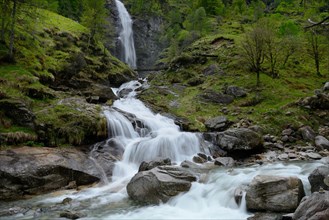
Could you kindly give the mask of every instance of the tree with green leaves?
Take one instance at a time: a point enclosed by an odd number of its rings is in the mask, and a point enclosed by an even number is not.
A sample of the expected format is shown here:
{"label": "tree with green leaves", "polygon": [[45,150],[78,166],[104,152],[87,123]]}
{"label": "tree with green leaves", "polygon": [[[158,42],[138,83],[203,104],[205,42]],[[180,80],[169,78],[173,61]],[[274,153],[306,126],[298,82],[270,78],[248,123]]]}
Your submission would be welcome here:
{"label": "tree with green leaves", "polygon": [[102,39],[104,35],[104,31],[105,31],[104,27],[107,23],[106,18],[107,16],[105,6],[105,0],[84,0],[82,1],[83,7],[83,12],[82,16],[81,23],[88,28],[89,28],[89,36],[88,45],[90,45],[91,40],[97,41]]}

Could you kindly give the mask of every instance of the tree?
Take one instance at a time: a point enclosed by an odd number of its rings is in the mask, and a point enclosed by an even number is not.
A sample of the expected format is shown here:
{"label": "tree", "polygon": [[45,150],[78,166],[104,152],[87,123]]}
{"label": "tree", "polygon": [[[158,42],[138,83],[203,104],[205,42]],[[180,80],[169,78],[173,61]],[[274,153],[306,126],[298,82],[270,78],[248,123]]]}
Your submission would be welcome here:
{"label": "tree", "polygon": [[83,6],[82,23],[85,26],[90,29],[88,44],[89,47],[91,39],[95,41],[101,40],[104,35],[104,27],[106,24],[106,17],[105,0],[83,0],[82,2]]}
{"label": "tree", "polygon": [[260,83],[260,71],[261,71],[265,56],[264,57],[265,49],[265,43],[264,32],[263,28],[259,26],[255,26],[250,32],[245,35],[245,39],[242,43],[242,55],[245,60],[251,71],[255,72],[257,77],[257,85],[261,84]]}
{"label": "tree", "polygon": [[316,74],[319,76],[322,76],[320,72],[320,62],[323,57],[324,51],[324,46],[323,41],[322,43],[324,37],[319,34],[314,28],[310,28],[307,37],[308,35],[308,43],[309,45],[308,52],[312,57],[313,58],[316,70]]}

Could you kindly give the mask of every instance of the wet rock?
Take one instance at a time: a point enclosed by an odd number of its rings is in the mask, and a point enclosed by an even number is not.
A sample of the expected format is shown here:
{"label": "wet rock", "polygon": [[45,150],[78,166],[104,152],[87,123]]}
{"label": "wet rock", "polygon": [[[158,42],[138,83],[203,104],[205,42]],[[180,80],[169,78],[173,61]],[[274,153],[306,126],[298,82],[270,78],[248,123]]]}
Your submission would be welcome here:
{"label": "wet rock", "polygon": [[329,140],[322,136],[316,136],[315,139],[315,145],[318,150],[322,150],[325,149],[329,150]]}
{"label": "wet rock", "polygon": [[276,213],[255,213],[254,216],[247,218],[247,220],[282,220],[282,214]]}
{"label": "wet rock", "polygon": [[93,161],[87,155],[82,152],[72,148],[61,149],[47,148],[40,148],[25,147],[2,151],[0,152],[0,196],[1,200],[16,200],[28,195],[35,195],[44,193],[63,188],[68,185],[71,181],[75,181],[78,186],[91,184],[99,181],[102,176],[95,166]]}
{"label": "wet rock", "polygon": [[320,154],[312,152],[304,154],[309,157],[311,159],[318,160],[322,159],[322,156]]}
{"label": "wet rock", "polygon": [[138,172],[147,171],[159,166],[170,165],[171,165],[171,160],[168,158],[164,159],[160,158],[157,159],[153,161],[147,162],[144,161],[140,164]]}
{"label": "wet rock", "polygon": [[234,192],[234,199],[237,205],[240,206],[241,204],[241,203],[243,196],[243,190],[240,188],[236,188]]}
{"label": "wet rock", "polygon": [[315,192],[320,190],[321,187],[326,190],[329,190],[329,186],[326,185],[324,181],[324,180],[328,175],[329,177],[329,166],[321,166],[317,168],[309,175],[308,179],[311,185],[311,192]]}
{"label": "wet rock", "polygon": [[68,210],[66,210],[60,213],[60,217],[66,218],[69,219],[77,219],[82,218],[88,216],[85,214],[80,212]]}
{"label": "wet rock", "polygon": [[109,101],[113,101],[117,99],[116,95],[114,94],[112,89],[110,88],[111,87],[94,84],[92,88],[90,90],[86,90],[84,93],[84,94],[87,98],[86,97],[87,102],[97,104],[103,104]]}
{"label": "wet rock", "polygon": [[261,211],[284,212],[294,212],[302,198],[305,194],[301,180],[295,177],[285,177],[275,176],[257,175],[252,181],[249,187],[246,192],[246,197],[247,209],[251,211]]}
{"label": "wet rock", "polygon": [[223,131],[230,127],[233,123],[234,122],[229,121],[225,116],[217,116],[219,117],[212,118],[206,121],[205,124],[206,128],[210,131]]}
{"label": "wet rock", "polygon": [[161,166],[148,171],[143,171],[136,174],[127,185],[127,190],[129,197],[135,201],[145,203],[158,204],[161,202],[166,202],[172,197],[177,195],[182,192],[185,192],[189,190],[191,186],[191,182],[196,181],[196,177],[187,171],[183,168],[171,166]]}
{"label": "wet rock", "polygon": [[[258,150],[263,148],[263,141],[261,136],[255,132],[249,129],[245,128],[236,128],[234,129],[230,129],[223,132],[214,133],[212,134],[216,137],[214,145],[215,144],[225,151],[229,153],[233,153],[237,151],[251,151]],[[207,138],[207,135],[205,135],[205,138]]]}
{"label": "wet rock", "polygon": [[329,219],[329,191],[325,191],[321,193],[317,192],[316,192],[311,195],[302,201],[300,205],[298,207],[293,216],[293,220],[324,220]]}
{"label": "wet rock", "polygon": [[299,131],[301,133],[303,140],[308,141],[313,141],[315,139],[315,135],[316,135],[313,129],[309,126],[304,126],[300,128]]}
{"label": "wet rock", "polygon": [[201,164],[207,162],[207,159],[205,159],[199,156],[194,156],[193,158],[193,162]]}
{"label": "wet rock", "polygon": [[286,214],[282,215],[282,219],[280,220],[292,220],[293,216],[293,213],[288,213],[290,214]]}
{"label": "wet rock", "polygon": [[246,97],[247,95],[246,91],[243,89],[239,87],[235,86],[228,86],[225,92],[226,94],[231,95],[235,97]]}
{"label": "wet rock", "polygon": [[24,208],[26,207],[22,208],[24,207],[14,206],[16,207],[12,207],[8,209],[1,209],[0,212],[0,217],[6,216],[10,216],[20,214],[24,214],[30,210],[29,208]]}
{"label": "wet rock", "polygon": [[231,167],[233,167],[235,163],[234,159],[230,157],[218,157],[217,159],[216,157],[214,164],[218,166]]}

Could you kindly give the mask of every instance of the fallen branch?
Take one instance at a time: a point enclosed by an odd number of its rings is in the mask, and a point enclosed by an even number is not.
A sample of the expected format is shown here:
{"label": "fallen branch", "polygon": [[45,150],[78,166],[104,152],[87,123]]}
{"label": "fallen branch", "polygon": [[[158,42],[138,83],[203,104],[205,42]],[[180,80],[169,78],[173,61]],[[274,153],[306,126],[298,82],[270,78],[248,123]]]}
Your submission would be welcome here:
{"label": "fallen branch", "polygon": [[315,26],[322,25],[329,25],[329,22],[325,22],[328,20],[329,20],[329,16],[327,16],[327,17],[323,19],[323,20],[319,22],[316,22],[312,21],[309,17],[308,22],[312,24],[310,25],[305,27],[305,29],[311,28]]}

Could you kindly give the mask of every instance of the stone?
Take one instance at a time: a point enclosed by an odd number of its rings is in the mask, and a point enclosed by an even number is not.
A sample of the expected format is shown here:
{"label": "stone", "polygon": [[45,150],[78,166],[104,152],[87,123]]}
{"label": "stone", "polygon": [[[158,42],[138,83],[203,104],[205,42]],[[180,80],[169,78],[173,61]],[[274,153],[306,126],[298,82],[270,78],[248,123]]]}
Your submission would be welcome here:
{"label": "stone", "polygon": [[143,171],[136,174],[127,185],[127,192],[130,198],[135,201],[144,203],[157,204],[163,202],[167,202],[171,198],[181,193],[189,190],[191,186],[191,182],[196,181],[196,177],[189,172],[185,169],[181,167],[171,166],[161,166],[147,171]]}
{"label": "stone", "polygon": [[303,200],[294,213],[293,218],[293,220],[325,220],[329,219],[329,191],[326,191],[322,193],[316,192],[312,194],[304,200]]}
{"label": "stone", "polygon": [[144,161],[140,164],[138,172],[140,172],[150,170],[154,168],[159,166],[170,165],[172,164],[170,159],[169,158],[163,159],[162,158],[158,158],[158,159],[152,161],[146,162]]}
{"label": "stone", "polygon": [[279,160],[284,161],[282,160],[287,160],[289,158],[288,154],[284,153],[285,154],[280,154],[278,157]]}
{"label": "stone", "polygon": [[324,181],[324,180],[329,174],[329,166],[321,166],[317,168],[309,175],[308,179],[311,185],[311,192],[315,192],[320,190],[321,187],[326,190],[329,190],[329,186],[326,185]]}
{"label": "stone", "polygon": [[225,92],[226,94],[231,95],[235,97],[246,97],[247,95],[246,91],[243,89],[239,87],[235,86],[228,86]]}
{"label": "stone", "polygon": [[25,126],[32,128],[34,128],[34,124],[35,116],[33,113],[24,102],[20,100],[10,99],[3,99],[1,100],[0,101],[0,111],[4,112],[6,116],[13,120],[13,121],[16,125]]}
{"label": "stone", "polygon": [[207,162],[207,159],[205,159],[199,156],[194,156],[192,160],[193,160],[193,162],[201,164]]}
{"label": "stone", "polygon": [[322,136],[316,136],[315,139],[315,145],[318,150],[322,150],[325,149],[329,150],[329,140]]}
{"label": "stone", "polygon": [[289,128],[290,129],[286,129],[282,131],[282,136],[289,136],[293,134],[293,130]]}
{"label": "stone", "polygon": [[224,73],[223,71],[218,64],[212,64],[203,70],[203,74],[206,76],[215,75],[223,75]]}
{"label": "stone", "polygon": [[[88,155],[74,148],[57,148],[24,147],[1,151],[0,154],[0,200],[15,200],[23,198],[25,196],[43,194],[55,190],[61,189],[69,185],[73,180],[79,186],[92,184],[100,181],[102,175]],[[109,171],[104,170],[112,175],[112,170]],[[114,161],[112,163],[111,169],[113,169]]]}
{"label": "stone", "polygon": [[61,217],[69,219],[77,219],[82,218],[87,216],[86,214],[79,212],[68,210],[66,210],[60,213],[60,217]]}
{"label": "stone", "polygon": [[246,199],[247,209],[250,211],[259,211],[282,212],[294,212],[297,207],[298,207],[299,203],[305,194],[303,187],[302,181],[295,177],[284,177],[276,176],[258,175],[253,179],[246,192]]}
{"label": "stone", "polygon": [[247,151],[261,149],[263,148],[263,141],[261,135],[247,128],[236,128],[234,129],[230,129],[223,132],[221,132],[217,133],[217,145],[222,149],[228,152],[241,151]]}
{"label": "stone", "polygon": [[205,123],[206,128],[210,131],[223,131],[230,127],[233,123],[226,118],[228,117],[222,116],[217,116],[219,117],[212,118],[207,120]]}
{"label": "stone", "polygon": [[240,188],[236,188],[234,192],[234,199],[237,205],[240,206],[241,204],[241,203],[243,196],[243,190]]}
{"label": "stone", "polygon": [[218,157],[217,159],[216,157],[214,164],[218,166],[231,167],[233,167],[235,163],[234,159],[230,157]]}
{"label": "stone", "polygon": [[280,220],[292,220],[293,218],[293,214],[295,213],[288,213],[290,214],[286,214],[282,215],[282,219]]}
{"label": "stone", "polygon": [[318,160],[322,159],[322,156],[320,154],[312,152],[308,153],[306,153],[306,157],[307,156],[311,159]]}
{"label": "stone", "polygon": [[202,99],[209,102],[221,104],[229,104],[233,102],[234,101],[234,97],[230,95],[219,93],[212,90],[206,90],[204,93],[199,96]]}
{"label": "stone", "polygon": [[282,215],[278,213],[263,213],[259,212],[261,213],[255,213],[254,216],[247,218],[247,220],[282,220]]}
{"label": "stone", "polygon": [[300,128],[299,131],[301,133],[303,140],[308,141],[313,141],[315,139],[315,135],[316,135],[313,129],[309,126],[304,126]]}

